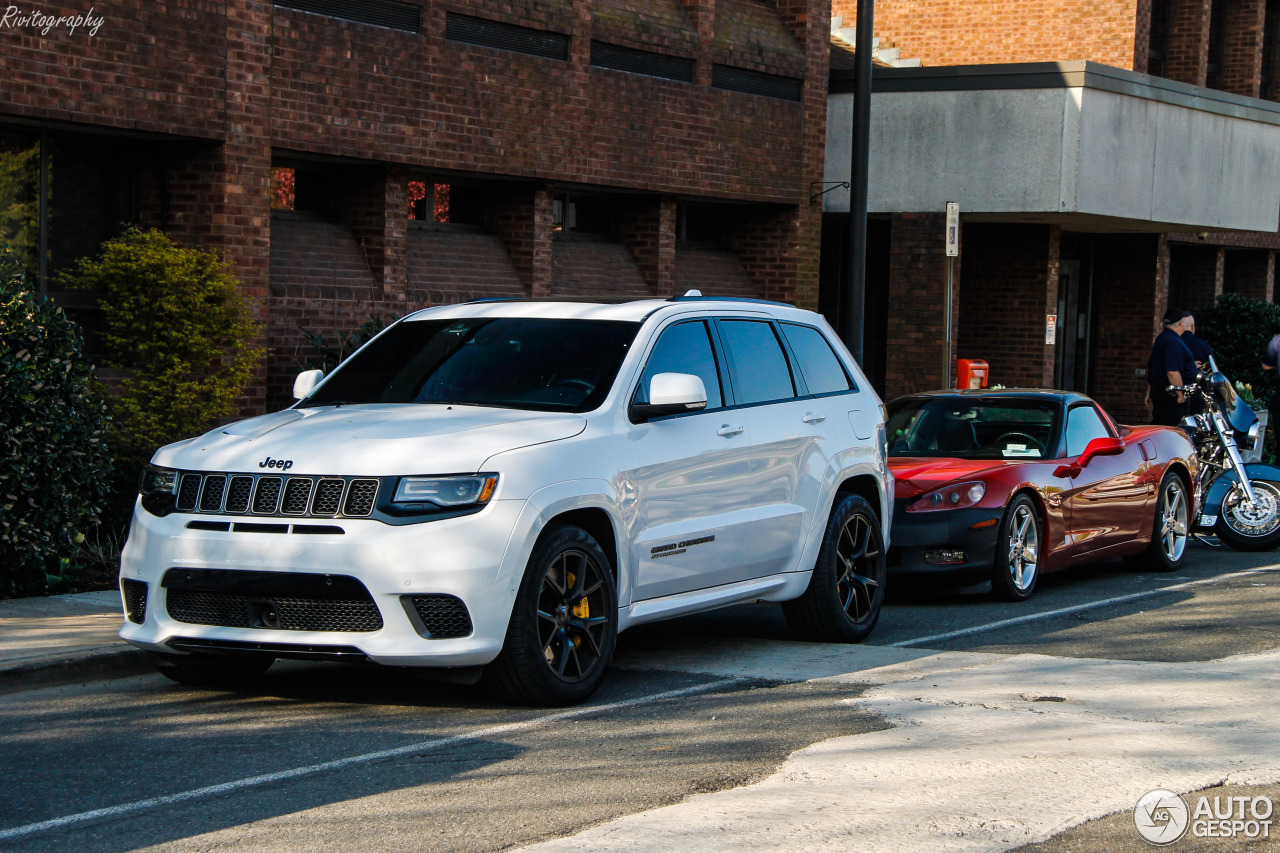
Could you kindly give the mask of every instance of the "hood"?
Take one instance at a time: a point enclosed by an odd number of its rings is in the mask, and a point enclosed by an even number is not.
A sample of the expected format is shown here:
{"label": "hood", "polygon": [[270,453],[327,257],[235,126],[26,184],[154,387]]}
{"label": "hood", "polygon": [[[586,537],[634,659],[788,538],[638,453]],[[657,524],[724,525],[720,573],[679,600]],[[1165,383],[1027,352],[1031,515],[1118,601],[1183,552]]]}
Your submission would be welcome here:
{"label": "hood", "polygon": [[231,424],[189,441],[167,446],[158,451],[153,460],[156,465],[186,470],[362,476],[465,473],[476,472],[493,454],[576,436],[588,423],[583,415],[521,411],[453,405],[407,404],[379,404],[287,410]]}
{"label": "hood", "polygon": [[895,478],[895,498],[902,499],[915,497],[941,487],[953,481],[968,479],[980,479],[982,474],[995,468],[1001,467],[1001,463],[989,459],[980,460],[934,457],[890,457],[889,466]]}

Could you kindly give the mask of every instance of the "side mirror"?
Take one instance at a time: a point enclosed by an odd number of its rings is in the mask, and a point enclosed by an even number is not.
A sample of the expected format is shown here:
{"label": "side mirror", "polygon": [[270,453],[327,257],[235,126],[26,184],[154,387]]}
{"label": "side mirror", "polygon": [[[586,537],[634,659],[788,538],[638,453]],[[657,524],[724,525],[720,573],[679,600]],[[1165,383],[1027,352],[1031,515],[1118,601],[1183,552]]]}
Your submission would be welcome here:
{"label": "side mirror", "polygon": [[1086,468],[1095,457],[1119,455],[1124,452],[1125,446],[1121,439],[1112,437],[1100,437],[1092,440],[1088,443],[1078,459],[1071,463],[1059,466],[1054,472],[1054,476],[1061,477],[1077,477],[1085,467]]}
{"label": "side mirror", "polygon": [[705,409],[707,402],[707,394],[701,378],[695,375],[676,373],[658,373],[651,379],[649,391],[649,403],[632,405],[631,414],[633,422],[642,423],[654,417],[691,412]]}
{"label": "side mirror", "polygon": [[310,370],[299,373],[296,378],[293,387],[293,397],[300,400],[304,398],[312,392],[324,376],[324,371],[320,370]]}

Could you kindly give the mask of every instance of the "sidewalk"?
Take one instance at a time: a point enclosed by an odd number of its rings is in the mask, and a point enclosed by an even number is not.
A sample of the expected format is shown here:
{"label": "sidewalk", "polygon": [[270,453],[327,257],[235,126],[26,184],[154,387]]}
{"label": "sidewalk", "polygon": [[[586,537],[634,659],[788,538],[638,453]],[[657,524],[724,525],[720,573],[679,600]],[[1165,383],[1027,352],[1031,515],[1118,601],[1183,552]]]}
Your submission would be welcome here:
{"label": "sidewalk", "polygon": [[145,654],[123,642],[117,635],[123,619],[120,595],[116,589],[83,594],[17,599],[0,601],[0,694],[17,690],[144,673],[151,668]]}

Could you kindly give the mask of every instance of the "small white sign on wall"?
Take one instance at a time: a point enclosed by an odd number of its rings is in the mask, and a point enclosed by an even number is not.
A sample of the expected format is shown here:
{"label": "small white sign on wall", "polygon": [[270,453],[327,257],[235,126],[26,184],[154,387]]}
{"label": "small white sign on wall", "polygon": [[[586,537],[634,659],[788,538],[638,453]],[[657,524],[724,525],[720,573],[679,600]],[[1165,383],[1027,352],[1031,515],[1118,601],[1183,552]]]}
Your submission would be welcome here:
{"label": "small white sign on wall", "polygon": [[1045,338],[1045,345],[1054,345],[1056,341],[1057,314],[1049,314],[1046,315]]}
{"label": "small white sign on wall", "polygon": [[959,253],[959,204],[955,202],[948,202],[946,206],[946,228],[945,243],[946,249],[945,253],[947,257],[957,257]]}

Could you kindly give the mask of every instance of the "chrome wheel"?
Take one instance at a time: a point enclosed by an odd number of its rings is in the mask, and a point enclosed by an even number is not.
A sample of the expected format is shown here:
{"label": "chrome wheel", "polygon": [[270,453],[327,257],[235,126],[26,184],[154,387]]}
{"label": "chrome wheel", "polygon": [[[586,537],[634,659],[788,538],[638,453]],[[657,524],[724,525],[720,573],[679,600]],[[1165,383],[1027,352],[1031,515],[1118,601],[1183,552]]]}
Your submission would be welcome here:
{"label": "chrome wheel", "polygon": [[1015,506],[1007,550],[1008,569],[1012,585],[1019,591],[1027,591],[1035,584],[1040,543],[1039,524],[1032,506],[1026,503]]}
{"label": "chrome wheel", "polygon": [[858,513],[847,520],[840,531],[835,550],[838,572],[836,583],[837,597],[844,612],[856,624],[862,624],[878,612],[874,605],[878,591],[881,586],[879,567],[880,550],[877,537],[873,542],[871,522],[876,519]]}
{"label": "chrome wheel", "polygon": [[1253,538],[1267,537],[1280,529],[1280,493],[1274,484],[1264,481],[1250,481],[1256,500],[1251,504],[1238,484],[1232,487],[1224,502],[1221,519],[1236,533],[1242,536]]}
{"label": "chrome wheel", "polygon": [[1009,504],[1001,523],[995,546],[995,558],[992,573],[992,592],[997,597],[1014,601],[1025,600],[1033,594],[1038,581],[1042,533],[1041,518],[1037,504],[1026,492],[1015,496]]}
{"label": "chrome wheel", "polygon": [[543,659],[557,677],[566,681],[578,681],[592,674],[603,658],[604,637],[611,627],[604,598],[606,586],[602,567],[585,550],[565,550],[546,568],[538,598],[537,621]]}
{"label": "chrome wheel", "polygon": [[1161,509],[1158,524],[1158,533],[1163,554],[1168,562],[1176,563],[1181,560],[1187,544],[1189,525],[1189,506],[1185,489],[1181,480],[1176,477],[1167,480],[1161,494]]}

